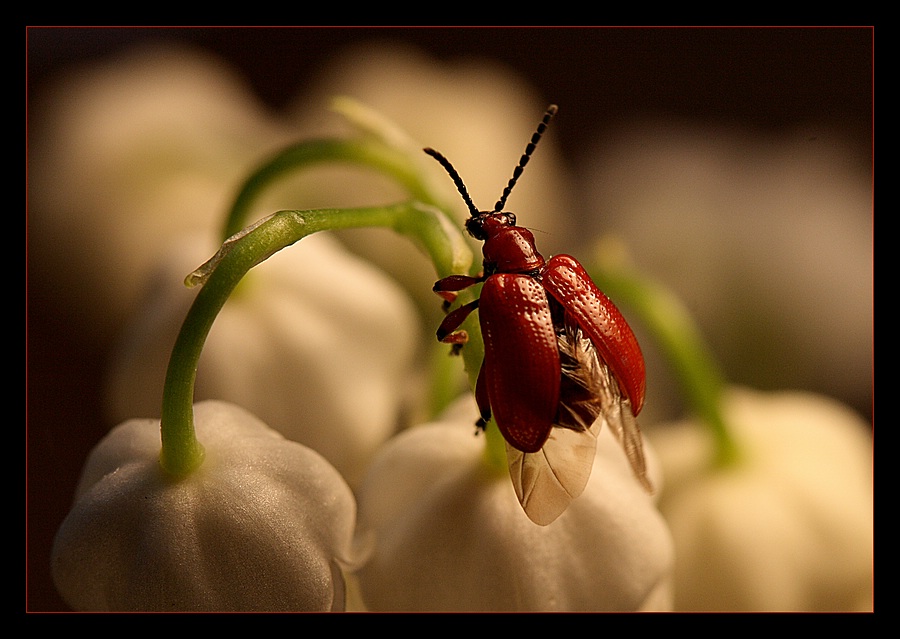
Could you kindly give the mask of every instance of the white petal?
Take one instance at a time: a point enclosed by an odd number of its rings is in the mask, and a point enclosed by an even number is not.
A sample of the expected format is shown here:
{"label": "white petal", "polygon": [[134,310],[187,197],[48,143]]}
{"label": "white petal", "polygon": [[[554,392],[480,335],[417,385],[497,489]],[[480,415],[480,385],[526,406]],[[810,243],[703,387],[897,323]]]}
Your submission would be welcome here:
{"label": "white petal", "polygon": [[654,444],[666,475],[666,486],[660,497],[660,508],[670,525],[676,542],[676,608],[682,610],[773,611],[855,611],[872,593],[873,527],[872,441],[867,432],[871,427],[844,406],[825,397],[799,392],[765,393],[733,388],[726,397],[724,415],[743,457],[735,467],[717,468],[712,465],[712,439],[700,424],[686,422],[655,426],[648,438]]}
{"label": "white petal", "polygon": [[30,120],[31,144],[29,148],[29,258],[39,265],[38,281],[51,283],[62,312],[70,312],[74,326],[88,336],[108,338],[134,309],[149,269],[175,237],[200,230],[218,228],[237,183],[263,156],[285,143],[292,130],[270,118],[245,81],[220,61],[203,52],[178,46],[143,47],[101,63],[72,69],[44,93],[34,97],[35,116]]}
{"label": "white petal", "polygon": [[[316,234],[286,248],[249,272],[217,317],[200,358],[195,393],[197,400],[222,399],[245,407],[281,433],[322,453],[353,484],[375,451],[395,431],[406,397],[397,391],[407,383],[420,333],[412,303],[394,283],[368,264],[349,254],[330,235]],[[162,385],[173,343],[196,292],[183,287],[182,278],[214,252],[213,244],[191,235],[162,257],[154,288],[121,340],[111,362],[106,392],[107,414],[113,424],[134,415],[158,417],[162,401]]]}
{"label": "white petal", "polygon": [[336,471],[316,453],[286,439],[240,408],[219,402],[206,402],[195,405],[196,428],[207,454],[201,469],[177,482],[164,475],[159,466],[159,421],[134,419],[117,427],[97,446],[86,464],[75,504],[56,535],[52,559],[54,581],[67,603],[76,610],[216,611],[233,610],[330,610],[344,606],[342,565],[354,561],[352,542],[356,508],[350,489]]}
{"label": "white petal", "polygon": [[620,446],[609,433],[600,435],[593,471],[584,492],[552,525],[540,526],[528,519],[521,507],[505,471],[488,468],[483,461],[485,438],[473,435],[474,407],[469,397],[470,409],[455,421],[418,426],[392,439],[379,454],[359,493],[360,525],[374,534],[375,542],[372,558],[358,573],[362,596],[370,610],[471,611],[633,610],[665,607],[670,594],[667,583],[672,563],[671,538],[652,500],[634,478]]}

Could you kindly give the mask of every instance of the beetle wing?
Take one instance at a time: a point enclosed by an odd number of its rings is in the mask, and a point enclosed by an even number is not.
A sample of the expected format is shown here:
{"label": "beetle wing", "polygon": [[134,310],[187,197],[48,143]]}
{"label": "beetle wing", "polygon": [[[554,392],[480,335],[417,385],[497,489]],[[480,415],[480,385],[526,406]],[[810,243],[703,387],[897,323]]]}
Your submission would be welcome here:
{"label": "beetle wing", "polygon": [[567,255],[556,255],[549,260],[542,276],[542,281],[545,288],[577,321],[596,347],[601,359],[611,370],[629,401],[633,416],[638,415],[643,405],[645,390],[645,364],[637,340],[627,322],[609,298],[597,287],[577,260]]}
{"label": "beetle wing", "polygon": [[596,433],[559,428],[553,428],[542,448],[534,453],[523,453],[507,443],[507,452],[510,476],[518,499],[527,516],[537,525],[548,525],[558,518],[568,507],[572,501],[581,494],[589,478],[596,450]]}
{"label": "beetle wing", "polygon": [[560,397],[555,420],[549,436],[541,450],[533,453],[523,453],[507,446],[509,471],[516,494],[529,519],[540,525],[547,525],[556,519],[583,490],[590,476],[596,449],[596,439],[601,423],[598,419],[603,407],[603,400],[595,385],[601,362],[590,340],[586,338],[575,320],[568,314],[563,313],[560,326],[556,329],[557,347],[561,366]]}
{"label": "beetle wing", "polygon": [[581,430],[588,429],[596,438],[602,424],[606,424],[624,449],[635,476],[648,492],[652,492],[652,487],[647,476],[640,429],[629,398],[623,393],[618,377],[600,354],[596,344],[587,331],[583,330],[576,314],[566,309],[564,316],[563,326],[558,336],[562,375],[559,413],[556,422],[560,427]]}
{"label": "beetle wing", "polygon": [[596,451],[596,440],[602,426],[605,422],[622,444],[635,475],[647,490],[652,490],[647,479],[640,431],[636,419],[631,412],[629,400],[622,395],[614,376],[574,317],[566,312],[561,328],[557,331],[558,347],[561,364],[561,389],[557,416],[547,439],[540,451],[525,453],[507,444],[509,471],[516,494],[527,516],[538,525],[547,525],[556,519],[583,490],[590,476]]}
{"label": "beetle wing", "polygon": [[540,282],[528,275],[501,273],[490,276],[483,286],[479,302],[479,315],[485,348],[485,358],[482,372],[492,414],[506,441],[518,450],[531,453],[539,450],[549,435],[557,410],[560,385],[560,363],[557,343],[547,297]]}
{"label": "beetle wing", "polygon": [[[652,493],[654,489],[646,473],[646,464],[642,444],[642,437],[637,420],[630,409],[628,400],[613,402],[604,410],[603,419],[622,446],[635,476],[647,492]],[[607,380],[614,388],[615,380],[611,376],[607,376]]]}
{"label": "beetle wing", "polygon": [[601,406],[600,417],[591,429],[596,435],[602,424],[606,424],[622,446],[635,476],[648,492],[652,492],[653,488],[646,473],[646,464],[643,452],[642,437],[636,417],[633,413],[630,401],[622,392],[616,377],[609,367],[594,352],[597,362],[596,372],[593,378],[595,391]]}

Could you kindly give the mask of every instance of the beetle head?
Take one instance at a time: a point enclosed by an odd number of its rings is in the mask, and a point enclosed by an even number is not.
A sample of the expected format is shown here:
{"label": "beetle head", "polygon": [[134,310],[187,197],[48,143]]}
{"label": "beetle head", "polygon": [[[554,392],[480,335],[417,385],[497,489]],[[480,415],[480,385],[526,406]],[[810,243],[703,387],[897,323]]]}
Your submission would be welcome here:
{"label": "beetle head", "polygon": [[485,241],[501,232],[506,228],[516,226],[516,217],[514,213],[508,212],[481,211],[466,220],[465,225],[467,232],[474,238],[481,241]]}
{"label": "beetle head", "polygon": [[556,105],[549,105],[543,117],[513,172],[512,176],[492,211],[479,211],[473,202],[459,174],[451,164],[442,154],[431,148],[425,148],[424,152],[437,160],[444,168],[452,178],[470,213],[470,217],[466,222],[466,229],[472,237],[481,241],[486,241],[502,233],[505,228],[516,226],[516,214],[503,210],[507,199],[535,149],[549,122],[558,110]]}

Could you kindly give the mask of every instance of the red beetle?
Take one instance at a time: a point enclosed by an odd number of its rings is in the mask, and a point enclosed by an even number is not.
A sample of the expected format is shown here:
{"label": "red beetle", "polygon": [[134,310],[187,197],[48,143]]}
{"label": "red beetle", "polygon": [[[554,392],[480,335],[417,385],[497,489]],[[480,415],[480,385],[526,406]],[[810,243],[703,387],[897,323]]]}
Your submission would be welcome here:
{"label": "red beetle", "polygon": [[527,515],[542,526],[554,521],[583,490],[591,471],[600,426],[605,422],[621,442],[636,476],[649,491],[637,418],[645,397],[645,368],[642,353],[633,332],[615,305],[600,291],[577,260],[565,254],[545,259],[537,250],[532,232],[517,225],[515,214],[503,210],[506,201],[552,117],[558,112],[555,105],[549,106],[493,211],[478,211],[457,172],[445,157],[431,148],[424,149],[451,175],[471,214],[465,225],[469,235],[483,242],[483,271],[480,276],[452,275],[436,282],[433,288],[450,306],[460,290],[483,282],[479,298],[448,313],[437,332],[438,340],[460,347],[469,337],[459,326],[477,307],[486,352],[476,385],[476,399],[480,415],[477,425],[483,429],[492,417],[506,440],[511,477],[518,497]]}

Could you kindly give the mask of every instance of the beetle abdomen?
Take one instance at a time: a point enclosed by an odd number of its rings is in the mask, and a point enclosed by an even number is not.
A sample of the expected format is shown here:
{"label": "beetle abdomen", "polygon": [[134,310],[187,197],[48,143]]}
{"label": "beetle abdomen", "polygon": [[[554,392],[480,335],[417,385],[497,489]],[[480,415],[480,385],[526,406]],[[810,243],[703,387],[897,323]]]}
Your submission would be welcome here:
{"label": "beetle abdomen", "polygon": [[[585,335],[573,317],[561,310],[563,315],[556,328],[558,346],[561,368],[560,393],[557,415],[554,421],[554,426],[579,431],[587,431],[593,426],[603,409],[603,396],[599,387],[599,378],[602,364],[592,342]],[[550,304],[558,305],[554,298]]]}

